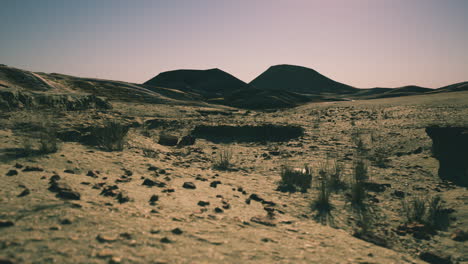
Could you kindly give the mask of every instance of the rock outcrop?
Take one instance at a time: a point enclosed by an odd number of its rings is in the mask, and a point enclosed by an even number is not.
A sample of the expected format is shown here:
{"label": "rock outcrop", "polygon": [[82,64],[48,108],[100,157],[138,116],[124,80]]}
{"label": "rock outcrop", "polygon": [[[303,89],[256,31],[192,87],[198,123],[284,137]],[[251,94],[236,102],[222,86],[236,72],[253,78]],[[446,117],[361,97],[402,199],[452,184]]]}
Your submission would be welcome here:
{"label": "rock outcrop", "polygon": [[432,151],[434,156],[439,162],[439,169],[438,173],[440,178],[444,180],[449,180],[459,185],[468,186],[468,127],[435,127],[427,127],[426,132],[433,141]]}

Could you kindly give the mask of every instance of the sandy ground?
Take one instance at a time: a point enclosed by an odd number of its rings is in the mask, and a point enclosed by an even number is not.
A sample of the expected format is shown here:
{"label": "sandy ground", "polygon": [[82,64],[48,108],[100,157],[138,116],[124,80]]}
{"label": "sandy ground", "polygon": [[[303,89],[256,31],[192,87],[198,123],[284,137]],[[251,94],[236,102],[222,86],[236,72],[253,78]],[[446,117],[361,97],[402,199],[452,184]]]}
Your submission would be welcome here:
{"label": "sandy ground", "polygon": [[[442,182],[437,176],[438,162],[431,155],[431,141],[424,131],[426,126],[432,124],[468,125],[468,92],[452,93],[376,100],[303,105],[299,108],[271,112],[235,111],[230,115],[201,115],[197,108],[188,106],[141,105],[113,102],[114,110],[106,112],[87,111],[54,113],[52,120],[63,128],[86,124],[91,125],[107,118],[129,120],[138,124],[149,119],[160,118],[177,121],[181,125],[164,128],[164,132],[179,135],[187,134],[196,124],[293,124],[305,127],[305,136],[285,142],[216,143],[198,138],[195,145],[180,148],[157,145],[159,130],[150,131],[150,136],[142,134],[142,128],[131,128],[125,149],[120,152],[109,152],[74,142],[62,143],[57,153],[32,157],[12,158],[6,153],[11,149],[21,147],[24,140],[17,132],[16,123],[34,122],[37,112],[14,112],[2,114],[0,134],[0,259],[2,263],[423,263],[418,258],[421,252],[436,252],[450,256],[454,263],[468,262],[467,243],[453,240],[451,236],[456,229],[468,230],[468,195],[465,188]],[[350,177],[356,148],[351,135],[360,130],[360,135],[369,151],[379,148],[387,149],[387,163],[384,169],[368,161],[371,181],[389,186],[383,192],[370,192],[367,200],[372,218],[372,232],[387,243],[386,248],[352,237],[357,228],[357,217],[346,196],[347,190],[331,194],[333,208],[324,224],[316,221],[317,212],[311,209],[311,204],[317,196],[317,181],[313,179],[313,188],[306,193],[285,193],[276,191],[282,164],[298,167],[308,163],[316,172],[326,161],[339,161],[345,168],[343,177],[346,182]],[[438,232],[429,239],[417,239],[410,235],[397,235],[395,231],[404,221],[401,198],[393,194],[398,190],[410,197],[441,195],[447,207],[453,209],[451,225],[447,230]],[[62,199],[49,190],[51,178],[58,174],[61,181],[80,194],[80,200]],[[217,154],[226,148],[233,152],[233,169],[228,171],[214,170],[211,165]],[[114,192],[123,196],[123,204],[116,197],[101,195],[109,186],[118,186]],[[268,218],[265,207],[274,207],[274,217]],[[156,186],[141,185],[149,178]],[[182,187],[188,182],[193,183],[196,189]],[[37,167],[39,171],[24,171],[28,167]],[[95,177],[87,176],[88,171],[94,171]],[[149,202],[153,195],[157,195],[157,201]],[[12,169],[18,175],[7,176]]]}

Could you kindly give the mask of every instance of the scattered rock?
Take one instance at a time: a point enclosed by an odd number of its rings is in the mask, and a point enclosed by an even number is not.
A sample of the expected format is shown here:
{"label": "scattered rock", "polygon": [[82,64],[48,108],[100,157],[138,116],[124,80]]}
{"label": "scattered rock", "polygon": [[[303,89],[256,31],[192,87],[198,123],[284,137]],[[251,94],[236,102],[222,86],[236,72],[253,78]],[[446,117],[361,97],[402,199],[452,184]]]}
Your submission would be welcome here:
{"label": "scattered rock", "polygon": [[199,200],[198,205],[203,207],[206,206],[210,205],[210,202],[204,201],[200,201]]}
{"label": "scattered rock", "polygon": [[22,197],[26,196],[30,194],[30,190],[27,188],[25,188],[20,194],[19,193],[17,197]]}
{"label": "scattered rock", "polygon": [[86,175],[87,176],[94,178],[98,178],[98,176],[99,172],[97,171],[95,171],[89,170]]}
{"label": "scattered rock", "polygon": [[101,243],[110,243],[115,242],[119,239],[118,238],[117,236],[105,235],[99,234],[96,238],[97,241]]}
{"label": "scattered rock", "polygon": [[188,189],[196,189],[196,187],[194,183],[190,182],[185,182],[182,187]]}
{"label": "scattered rock", "polygon": [[177,146],[181,147],[185,146],[194,145],[196,141],[196,138],[190,135],[185,135],[187,136],[183,136],[178,143]]}
{"label": "scattered rock", "polygon": [[14,176],[18,175],[18,171],[16,170],[10,170],[4,175],[9,176]]}
{"label": "scattered rock", "polygon": [[128,193],[124,191],[120,191],[117,196],[116,198],[117,200],[120,204],[125,203],[131,201],[131,199],[128,194]]}
{"label": "scattered rock", "polygon": [[68,225],[72,224],[72,221],[70,219],[66,218],[64,220],[63,218],[60,222],[61,225]]}
{"label": "scattered rock", "polygon": [[218,207],[217,207],[213,210],[217,213],[223,213],[224,211],[224,210]]}
{"label": "scattered rock", "polygon": [[261,202],[265,200],[256,194],[251,194],[249,198],[252,200],[259,202]]}
{"label": "scattered rock", "polygon": [[171,231],[171,232],[176,235],[180,235],[184,232],[180,229],[178,228],[176,228]]}
{"label": "scattered rock", "polygon": [[462,242],[464,242],[468,240],[468,232],[458,229],[452,233],[450,237],[455,241]]}
{"label": "scattered rock", "polygon": [[115,190],[117,190],[120,188],[116,185],[112,185],[110,186],[105,186],[103,190],[101,191],[101,195],[106,196],[114,197],[118,195],[118,192]]}
{"label": "scattered rock", "polygon": [[80,200],[81,196],[80,193],[74,190],[67,184],[60,181],[60,176],[56,175],[55,175],[51,177],[50,182],[49,191],[58,193],[55,195],[59,198],[70,200]]}
{"label": "scattered rock", "polygon": [[23,172],[43,172],[44,170],[43,168],[35,166],[26,166],[23,170]]}
{"label": "scattered rock", "polygon": [[221,181],[214,181],[210,183],[210,187],[215,188],[217,188],[217,185],[221,184]]}
{"label": "scattered rock", "polygon": [[60,190],[57,194],[56,196],[63,199],[72,200],[80,200],[81,196],[80,193],[72,190]]}
{"label": "scattered rock", "polygon": [[13,166],[18,169],[24,168],[23,167],[23,165],[18,163],[17,163]]}
{"label": "scattered rock", "polygon": [[163,135],[160,135],[158,142],[158,144],[166,146],[176,146],[178,142],[178,137],[175,136],[162,134]]}
{"label": "scattered rock", "polygon": [[64,173],[73,174],[75,174],[75,171],[70,169],[66,169],[65,171],[64,169]]}
{"label": "scattered rock", "polygon": [[152,195],[149,200],[149,202],[151,205],[155,205],[158,200],[159,200],[159,196],[157,195]]}
{"label": "scattered rock", "polygon": [[159,181],[149,179],[145,179],[142,184],[143,185],[150,187],[156,186],[161,188],[166,187],[166,183]]}
{"label": "scattered rock", "polygon": [[7,220],[0,220],[0,228],[2,228],[14,226],[14,222]]}
{"label": "scattered rock", "polygon": [[166,189],[162,190],[163,193],[171,193],[175,192],[175,189],[171,188]]}
{"label": "scattered rock", "polygon": [[421,252],[419,256],[420,258],[421,259],[429,263],[434,264],[452,264],[452,261],[450,256],[446,254],[440,252],[424,251],[426,252]]}
{"label": "scattered rock", "polygon": [[164,238],[161,238],[160,242],[163,243],[172,243],[173,241],[172,242],[169,238],[165,237],[162,237]]}
{"label": "scattered rock", "polygon": [[394,196],[398,198],[404,198],[406,195],[406,193],[402,191],[398,190],[396,190],[391,194]]}
{"label": "scattered rock", "polygon": [[276,226],[276,224],[273,219],[269,218],[270,217],[259,216],[255,216],[250,219],[250,221],[267,226],[271,226],[272,227]]}

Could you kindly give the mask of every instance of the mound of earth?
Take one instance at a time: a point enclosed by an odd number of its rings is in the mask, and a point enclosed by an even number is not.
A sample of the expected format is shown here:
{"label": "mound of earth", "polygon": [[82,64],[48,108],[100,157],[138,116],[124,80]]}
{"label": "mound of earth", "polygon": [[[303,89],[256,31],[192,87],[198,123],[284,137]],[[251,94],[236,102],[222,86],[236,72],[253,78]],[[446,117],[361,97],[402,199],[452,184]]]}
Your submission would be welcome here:
{"label": "mound of earth", "polygon": [[269,69],[249,83],[257,88],[266,89],[286,90],[289,91],[310,94],[333,93],[333,94],[344,93],[354,93],[358,89],[332,80],[312,69],[300,66],[290,65],[278,65],[272,66]]}

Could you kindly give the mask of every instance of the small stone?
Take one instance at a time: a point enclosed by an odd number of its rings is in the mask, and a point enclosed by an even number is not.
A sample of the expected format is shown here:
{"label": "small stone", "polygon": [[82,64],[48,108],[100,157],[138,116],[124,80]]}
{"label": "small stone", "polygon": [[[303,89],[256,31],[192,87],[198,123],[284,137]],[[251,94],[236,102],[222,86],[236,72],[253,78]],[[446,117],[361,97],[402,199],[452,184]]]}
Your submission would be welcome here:
{"label": "small stone", "polygon": [[26,196],[30,194],[30,190],[27,188],[25,188],[20,194],[19,193],[17,197],[22,197]]}
{"label": "small stone", "polygon": [[249,198],[252,200],[259,202],[261,202],[265,200],[256,194],[251,194]]}
{"label": "small stone", "polygon": [[13,166],[18,169],[24,168],[23,167],[23,165],[18,163],[17,163]]}
{"label": "small stone", "polygon": [[204,201],[200,201],[199,200],[198,205],[203,207],[206,206],[210,205],[210,202]]}
{"label": "small stone", "polygon": [[99,173],[96,171],[89,170],[86,175],[86,176],[94,178],[98,178],[97,174]]}
{"label": "small stone", "polygon": [[176,235],[180,235],[184,232],[180,229],[178,228],[176,228],[171,231],[171,232]]}
{"label": "small stone", "polygon": [[149,200],[150,203],[153,204],[159,200],[159,196],[157,195],[152,195]]}
{"label": "small stone", "polygon": [[402,191],[398,190],[393,190],[395,191],[391,194],[394,196],[398,198],[404,198],[406,195],[406,193]]}
{"label": "small stone", "polygon": [[61,225],[68,225],[72,224],[72,221],[70,219],[64,218],[66,219],[62,219],[60,222]]}
{"label": "small stone", "polygon": [[161,191],[164,193],[171,193],[175,192],[175,189],[171,188],[167,189]]}
{"label": "small stone", "polygon": [[23,172],[40,172],[44,171],[44,169],[40,167],[34,166],[26,166],[23,170]]}
{"label": "small stone", "polygon": [[118,240],[118,237],[116,236],[112,236],[99,234],[96,238],[100,243],[110,243],[114,242]]}
{"label": "small stone", "polygon": [[271,218],[260,216],[255,216],[257,217],[252,217],[250,220],[253,222],[267,226],[276,226],[276,224]]}
{"label": "small stone", "polygon": [[157,171],[158,169],[158,167],[151,165],[148,167],[148,171]]}
{"label": "small stone", "polygon": [[125,232],[126,233],[121,233],[119,236],[124,239],[129,240],[130,240],[134,237],[129,233]]}
{"label": "small stone", "polygon": [[59,175],[55,174],[50,178],[49,182],[50,180],[51,184],[53,182],[59,181],[61,178]]}
{"label": "small stone", "polygon": [[223,213],[224,211],[224,210],[218,207],[217,207],[213,210],[217,213]]}
{"label": "small stone", "polygon": [[196,187],[194,183],[190,182],[185,182],[182,187],[188,189],[196,189]]}
{"label": "small stone", "polygon": [[103,190],[101,191],[101,195],[105,196],[109,196],[114,197],[118,195],[118,194],[116,190],[120,188],[116,185],[111,185],[113,186],[105,186]]}
{"label": "small stone", "polygon": [[64,199],[71,200],[80,200],[81,195],[78,192],[70,190],[62,190],[57,193],[57,197]]}
{"label": "small stone", "polygon": [[75,174],[75,171],[70,169],[66,169],[65,171],[64,169],[64,173],[73,174]]}
{"label": "small stone", "polygon": [[116,198],[117,200],[120,204],[125,203],[131,201],[131,199],[128,194],[127,192],[123,191],[122,191],[118,193]]}
{"label": "small stone", "polygon": [[161,238],[160,242],[163,243],[172,243],[172,242],[169,238],[165,237]]}
{"label": "small stone", "polygon": [[6,174],[6,176],[14,176],[18,175],[18,171],[16,170],[9,170]]}
{"label": "small stone", "polygon": [[214,181],[210,183],[210,187],[215,188],[217,188],[217,185],[221,184],[221,181]]}
{"label": "small stone", "polygon": [[143,185],[150,187],[155,186],[159,187],[161,188],[166,187],[166,183],[160,181],[156,181],[149,179],[145,179],[142,184]]}

